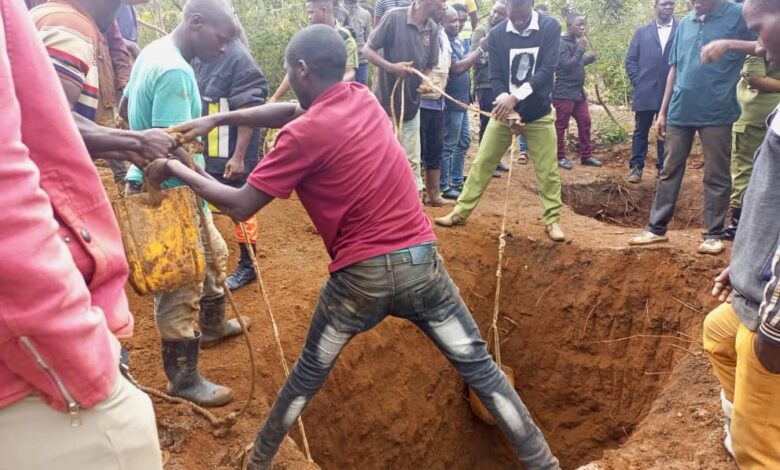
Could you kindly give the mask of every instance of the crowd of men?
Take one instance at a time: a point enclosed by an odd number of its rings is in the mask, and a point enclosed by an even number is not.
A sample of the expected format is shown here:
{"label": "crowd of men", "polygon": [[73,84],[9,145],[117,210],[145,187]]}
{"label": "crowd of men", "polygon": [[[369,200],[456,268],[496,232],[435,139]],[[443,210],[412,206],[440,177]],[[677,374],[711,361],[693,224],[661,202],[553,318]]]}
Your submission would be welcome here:
{"label": "crowd of men", "polygon": [[[294,190],[317,228],[332,260],[299,358],[258,433],[248,469],[267,469],[292,424],[325,382],[340,353],[352,338],[392,315],[407,319],[422,330],[472,387],[529,469],[559,469],[559,464],[522,401],[489,354],[477,326],[444,267],[424,206],[453,206],[450,213],[433,221],[442,228],[464,225],[490,183],[508,168],[500,160],[517,138],[520,163],[533,163],[548,238],[563,242],[560,168],[572,170],[564,138],[574,116],[580,165],[599,167],[591,141],[584,68],[597,60],[581,13],[567,13],[565,35],[557,18],[531,0],[497,0],[481,26],[473,0],[377,0],[373,15],[353,0],[307,0],[308,26],[294,35],[284,55],[285,80],[271,97],[264,74],[248,48],[241,24],[228,0],[187,0],[175,31],[140,48],[133,0],[27,0],[0,0],[0,91],[4,189],[0,193],[8,217],[0,234],[0,256],[7,266],[0,275],[0,453],[9,468],[118,469],[160,469],[161,461],[152,403],[120,373],[131,366],[119,342],[132,334],[133,320],[124,291],[128,271],[119,230],[91,158],[108,160],[122,195],[131,196],[151,185],[166,188],[186,185],[211,204],[198,224],[208,266],[203,281],[154,295],[154,308],[169,393],[209,408],[230,403],[233,392],[198,373],[200,350],[241,333],[237,319],[225,319],[225,289],[240,289],[257,277],[248,254],[258,242],[256,214],[275,198],[288,198]],[[693,0],[693,11],[675,20],[673,0],[655,0],[655,19],[635,32],[626,57],[626,70],[634,88],[635,126],[628,182],[640,183],[648,153],[649,131],[656,120],[658,185],[648,225],[631,245],[665,242],[694,138],[699,133],[704,153],[705,235],[698,252],[716,254],[724,250],[723,239],[734,240],[730,266],[717,277],[713,292],[723,303],[704,320],[704,345],[722,388],[726,447],[741,468],[780,468],[780,394],[780,194],[775,189],[780,173],[780,117],[775,116],[780,95],[780,0],[748,0],[745,6],[725,0]],[[238,220],[239,264],[227,277],[227,245],[212,221],[216,210]],[[472,142],[470,114],[463,106],[473,102],[492,116],[481,116],[478,151],[466,175],[466,153]],[[205,150],[191,159],[165,129],[203,140]],[[272,150],[260,159],[261,128],[281,128]],[[369,89],[369,63],[377,67],[373,91]],[[281,102],[291,90],[298,103]]]}

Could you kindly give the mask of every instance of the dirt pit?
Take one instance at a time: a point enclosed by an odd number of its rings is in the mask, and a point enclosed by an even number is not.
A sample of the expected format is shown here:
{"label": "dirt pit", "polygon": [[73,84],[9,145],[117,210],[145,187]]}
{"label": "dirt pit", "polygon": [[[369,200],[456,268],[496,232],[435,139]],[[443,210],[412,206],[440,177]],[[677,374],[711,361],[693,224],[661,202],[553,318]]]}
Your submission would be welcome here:
{"label": "dirt pit", "polygon": [[[603,230],[607,226],[592,217],[610,196],[609,206],[619,207],[609,188],[626,171],[623,165],[608,160],[604,170],[578,168],[563,177],[565,188],[586,184],[577,192],[581,205],[570,192],[561,223],[572,241],[556,245],[545,238],[531,171],[518,171],[511,192],[521,204],[511,204],[500,317],[503,361],[514,369],[518,390],[566,470],[597,460],[603,468],[734,469],[720,445],[722,423],[718,409],[718,388],[700,345],[702,315],[717,304],[707,295],[710,280],[728,259],[694,255],[697,231],[674,231],[670,245],[647,249],[629,249],[626,243],[633,230]],[[391,319],[353,340],[341,356],[325,386],[302,415],[314,460],[322,469],[519,469],[514,450],[496,428],[485,425],[470,412],[465,384],[432,344],[412,324]],[[167,470],[239,469],[241,455],[254,437],[284,379],[266,313],[255,287],[248,287],[235,293],[238,305],[254,322],[249,334],[256,356],[257,391],[254,402],[227,435],[215,436],[209,423],[182,406],[154,400]],[[271,203],[260,219],[260,262],[282,338],[286,361],[291,365],[301,349],[320,285],[327,279],[327,255],[301,204],[294,199]],[[500,215],[503,205],[503,184],[493,183],[466,228],[436,231],[445,264],[484,334],[492,315]],[[136,323],[136,334],[129,342],[132,372],[144,384],[163,390],[165,386],[151,299],[128,292]],[[247,350],[239,339],[202,351],[199,370],[209,379],[234,389],[236,400],[214,414],[221,416],[241,408],[249,392]],[[274,469],[313,469],[303,458],[301,437],[295,427],[280,454]],[[231,221],[219,217],[216,222],[231,250],[230,268],[238,259]],[[634,197],[639,212],[651,199],[652,178],[645,178]],[[429,217],[446,214],[446,209],[427,209]],[[696,174],[685,182],[695,188]]]}
{"label": "dirt pit", "polygon": [[[640,184],[631,184],[623,177],[608,177],[593,181],[564,184],[562,188],[562,201],[578,214],[593,218],[610,225],[641,228],[647,224],[655,195],[655,177],[648,174],[653,181]],[[686,184],[682,188],[675,214],[669,225],[670,230],[699,228],[703,227],[703,197],[701,185]]]}

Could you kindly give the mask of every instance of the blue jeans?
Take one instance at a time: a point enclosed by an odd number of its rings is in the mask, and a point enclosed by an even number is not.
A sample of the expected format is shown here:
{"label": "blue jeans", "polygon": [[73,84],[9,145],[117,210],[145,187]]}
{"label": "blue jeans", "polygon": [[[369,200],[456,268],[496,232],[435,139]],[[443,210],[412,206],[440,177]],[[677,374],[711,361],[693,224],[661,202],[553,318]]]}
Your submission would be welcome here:
{"label": "blue jeans", "polygon": [[[657,111],[640,111],[635,113],[635,127],[632,139],[632,157],[629,163],[631,168],[636,167],[643,169],[645,165],[645,160],[647,155],[649,142],[648,137],[649,131],[657,114]],[[658,157],[656,166],[659,172],[663,169],[664,163],[664,153],[665,149],[663,140],[656,140],[657,152]]]}
{"label": "blue jeans", "polygon": [[368,63],[360,63],[358,68],[356,70],[356,76],[355,80],[360,83],[364,85],[368,85]]}
{"label": "blue jeans", "polygon": [[475,391],[515,447],[521,461],[531,469],[559,469],[558,461],[552,454],[540,430],[534,423],[526,407],[490,355],[477,326],[459,295],[458,289],[447,274],[433,242],[364,260],[332,274],[321,290],[303,350],[290,375],[278,395],[260,432],[257,436],[248,470],[265,470],[270,468],[272,459],[288,431],[307,404],[323,385],[340,353],[353,337],[372,328],[390,315],[410,320],[428,336]]}
{"label": "blue jeans", "polygon": [[518,143],[520,152],[524,152],[526,153],[528,152],[528,148],[524,135],[521,134],[518,138]]}
{"label": "blue jeans", "polygon": [[459,109],[455,110],[445,109],[445,122],[444,139],[441,163],[440,189],[443,191],[452,186],[459,187],[463,185],[464,177],[464,169],[465,155],[471,143],[471,132],[469,123],[468,114],[465,110]]}

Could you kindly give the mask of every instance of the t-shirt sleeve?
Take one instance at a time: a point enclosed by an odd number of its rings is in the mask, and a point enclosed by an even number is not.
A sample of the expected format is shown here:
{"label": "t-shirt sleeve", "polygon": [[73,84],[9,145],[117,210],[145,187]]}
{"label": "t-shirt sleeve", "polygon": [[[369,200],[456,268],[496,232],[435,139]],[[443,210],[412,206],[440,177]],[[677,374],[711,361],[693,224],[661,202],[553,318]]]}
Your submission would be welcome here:
{"label": "t-shirt sleeve", "polygon": [[192,115],[192,97],[194,90],[191,76],[183,70],[175,69],[166,72],[158,78],[155,84],[152,111],[152,127],[167,127],[180,124],[198,117]]}
{"label": "t-shirt sleeve", "polygon": [[90,33],[88,26],[80,27],[81,23],[72,22],[74,27],[52,26],[42,26],[40,30],[40,37],[46,48],[56,71],[60,78],[69,81],[83,89],[91,65],[95,62],[93,41],[89,39]]}
{"label": "t-shirt sleeve", "polygon": [[380,50],[384,48],[386,44],[391,44],[393,40],[394,21],[395,15],[385,15],[377,27],[372,32],[369,38],[368,42],[371,47],[376,50]]}
{"label": "t-shirt sleeve", "polygon": [[304,152],[297,139],[288,131],[282,130],[277,137],[272,151],[265,155],[248,177],[247,182],[255,188],[275,198],[284,199],[289,198],[292,192],[307,175],[311,170],[312,164],[309,152]]}

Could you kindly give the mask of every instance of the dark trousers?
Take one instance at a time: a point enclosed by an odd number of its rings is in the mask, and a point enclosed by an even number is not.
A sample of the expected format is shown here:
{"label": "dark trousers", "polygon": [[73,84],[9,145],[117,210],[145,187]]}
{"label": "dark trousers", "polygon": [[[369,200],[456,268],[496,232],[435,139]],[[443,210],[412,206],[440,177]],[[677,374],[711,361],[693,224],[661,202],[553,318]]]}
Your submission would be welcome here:
{"label": "dark trousers", "polygon": [[420,131],[421,153],[421,164],[424,169],[439,169],[441,160],[444,134],[444,111],[440,111],[421,108],[420,113]]}
{"label": "dark trousers", "polygon": [[686,164],[696,133],[700,136],[704,157],[704,220],[707,231],[704,235],[704,239],[719,239],[723,237],[723,230],[728,209],[731,190],[730,160],[731,156],[731,126],[682,127],[667,125],[666,140],[666,160],[657,185],[655,198],[646,230],[658,235],[664,235],[672,218],[683,180]]}
{"label": "dark trousers", "polygon": [[356,74],[355,81],[364,85],[368,85],[368,63],[361,63],[356,70]]}
{"label": "dark trousers", "polygon": [[[491,88],[482,88],[476,90],[477,99],[478,101],[480,110],[488,112],[492,112],[494,98],[493,93]],[[482,142],[484,133],[490,118],[484,115],[480,115],[479,141]]]}
{"label": "dark trousers", "polygon": [[574,117],[578,129],[579,151],[581,160],[592,156],[591,132],[591,118],[589,113],[588,104],[586,99],[579,101],[568,99],[563,99],[553,98],[553,102],[556,112],[556,118],[555,125],[557,136],[557,145],[558,159],[562,159],[566,157],[565,139],[565,134],[569,126],[570,117]]}
{"label": "dark trousers", "polygon": [[[654,119],[657,115],[658,111],[639,111],[635,113],[635,126],[632,139],[632,157],[629,164],[631,168],[638,167],[643,170],[648,150],[648,138]],[[657,161],[656,166],[659,172],[663,169],[664,163],[664,140],[656,139],[657,153]]]}
{"label": "dark trousers", "polygon": [[526,468],[538,470],[556,470],[561,468],[522,400],[488,353],[487,345],[480,335],[479,329],[445,269],[434,245],[423,244],[365,260],[333,273],[322,288],[302,351],[292,371],[275,400],[257,437],[247,470],[269,470],[272,460],[289,429],[306,406],[322,387],[342,350],[356,335],[370,330],[391,315],[411,321],[434,343],[476,393],[514,448]]}

